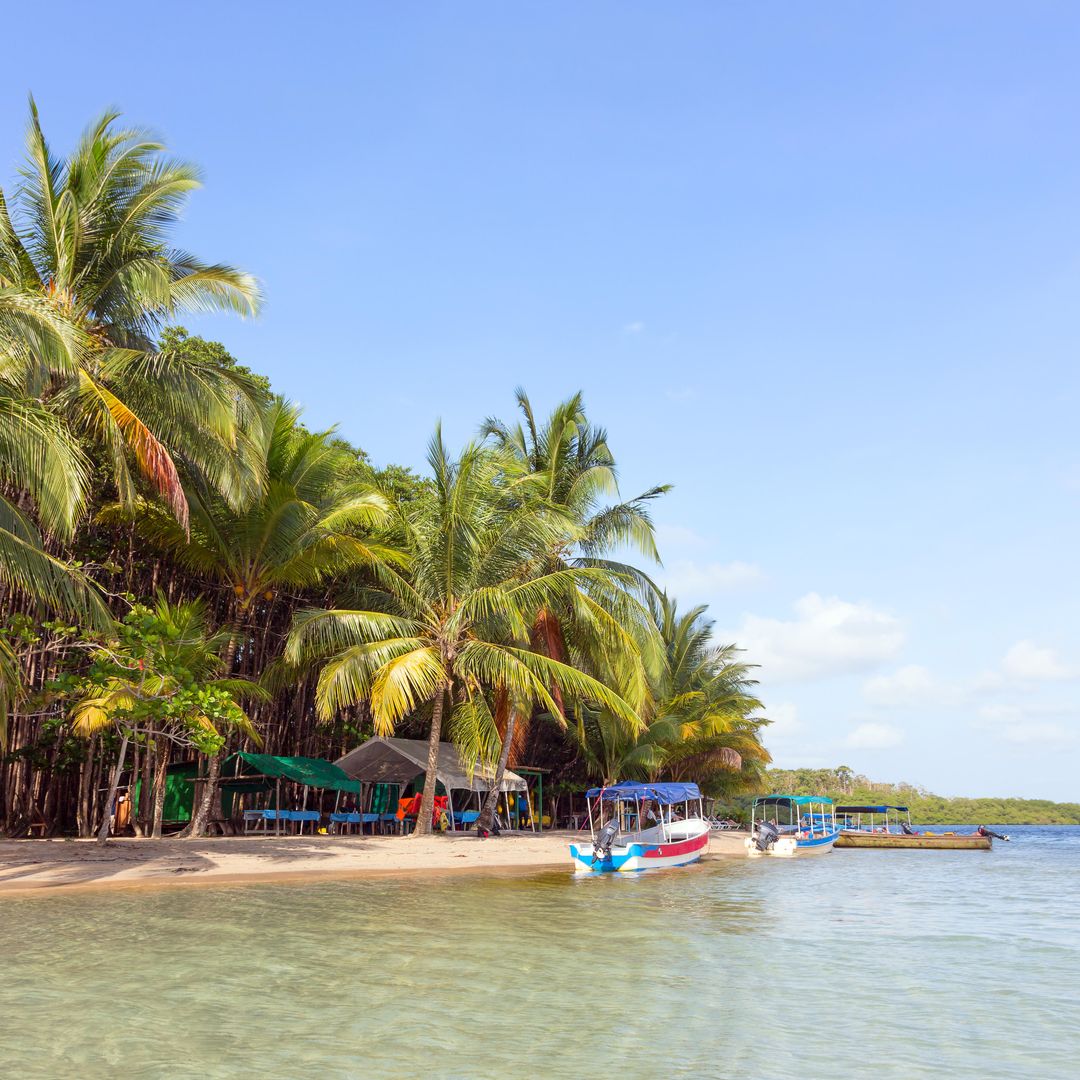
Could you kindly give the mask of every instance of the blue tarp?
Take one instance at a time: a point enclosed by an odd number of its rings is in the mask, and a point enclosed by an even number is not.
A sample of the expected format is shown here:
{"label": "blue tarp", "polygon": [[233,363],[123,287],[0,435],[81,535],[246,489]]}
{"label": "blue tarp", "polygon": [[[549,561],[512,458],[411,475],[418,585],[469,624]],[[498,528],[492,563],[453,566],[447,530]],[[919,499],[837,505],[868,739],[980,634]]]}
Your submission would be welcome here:
{"label": "blue tarp", "polygon": [[592,788],[587,793],[588,798],[601,797],[603,801],[630,800],[650,800],[662,805],[670,805],[700,799],[701,795],[698,785],[691,783],[645,783],[627,780],[606,788]]}

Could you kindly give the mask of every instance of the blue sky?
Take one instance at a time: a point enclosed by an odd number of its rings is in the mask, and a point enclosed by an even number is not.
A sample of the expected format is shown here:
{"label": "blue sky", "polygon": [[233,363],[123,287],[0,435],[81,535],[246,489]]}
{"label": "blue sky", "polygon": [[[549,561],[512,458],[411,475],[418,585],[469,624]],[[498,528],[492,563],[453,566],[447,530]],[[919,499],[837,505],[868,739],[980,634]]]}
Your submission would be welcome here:
{"label": "blue sky", "polygon": [[206,170],[178,239],[201,256],[240,264],[263,280],[268,303],[257,323],[220,317],[188,319],[305,406],[313,425],[334,424],[379,460],[419,466],[435,419],[460,443],[486,414],[510,415],[517,383],[545,408],[581,387],[593,418],[609,426],[627,495],[661,481],[677,485],[657,511],[668,583],[685,603],[708,602],[719,627],[758,663],[779,765],[847,765],[881,779],[908,780],[947,794],[990,794],[1077,799],[1080,758],[1080,454],[1076,434],[1080,292],[1079,9],[1072,3],[585,4],[545,3],[398,4],[104,4],[109,16],[86,22],[85,5],[53,4],[45,53],[40,13],[25,6],[4,13],[8,51],[0,75],[0,170],[9,178],[22,143],[26,92],[35,92],[50,139],[65,148],[95,112],[112,103]]}

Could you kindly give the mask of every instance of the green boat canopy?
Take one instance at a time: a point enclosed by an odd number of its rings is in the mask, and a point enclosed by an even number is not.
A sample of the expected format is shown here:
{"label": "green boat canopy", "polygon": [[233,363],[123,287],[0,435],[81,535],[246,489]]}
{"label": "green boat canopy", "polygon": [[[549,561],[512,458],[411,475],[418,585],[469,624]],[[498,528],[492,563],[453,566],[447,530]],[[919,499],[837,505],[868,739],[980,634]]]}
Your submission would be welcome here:
{"label": "green boat canopy", "polygon": [[802,796],[778,794],[760,797],[754,799],[755,805],[778,804],[785,805],[804,806],[813,804],[830,805],[833,800],[826,796]]}
{"label": "green boat canopy", "polygon": [[289,757],[241,752],[231,756],[222,766],[222,783],[226,785],[237,779],[241,781],[252,778],[251,772],[243,768],[237,777],[230,772],[230,763],[235,771],[239,759],[261,776],[288,779],[310,787],[348,792],[359,794],[361,790],[360,782],[349,778],[337,765],[323,759],[304,757]]}

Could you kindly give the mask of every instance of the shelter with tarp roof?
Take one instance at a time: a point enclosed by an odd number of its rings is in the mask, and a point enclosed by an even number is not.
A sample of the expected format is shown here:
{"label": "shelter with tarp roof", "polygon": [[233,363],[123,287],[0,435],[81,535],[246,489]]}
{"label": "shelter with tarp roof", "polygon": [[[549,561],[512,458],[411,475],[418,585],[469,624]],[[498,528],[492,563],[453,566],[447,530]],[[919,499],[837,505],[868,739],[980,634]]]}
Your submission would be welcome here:
{"label": "shelter with tarp roof", "polygon": [[[366,808],[378,814],[400,799],[407,789],[421,790],[427,769],[429,749],[428,741],[376,736],[342,756],[335,763],[348,777],[367,786]],[[436,773],[436,793],[447,796],[450,819],[455,825],[471,825],[479,815],[483,797],[491,789],[495,772],[476,763],[472,765],[463,760],[458,747],[443,741],[439,746]],[[500,800],[507,806],[507,821],[518,799],[525,803],[530,821],[534,822],[527,780],[507,768],[500,786]]]}
{"label": "shelter with tarp roof", "polygon": [[[259,808],[245,807],[243,811],[246,823],[259,818],[264,823],[273,822],[278,831],[282,822],[299,823],[301,830],[305,821],[314,826],[322,815],[316,810],[307,810],[311,791],[331,791],[335,793],[335,810],[343,794],[353,795],[358,801],[362,791],[361,784],[348,776],[334,763],[317,758],[237,752],[223,762],[220,783],[224,818],[232,818],[245,795],[272,793],[273,805]],[[282,806],[282,784],[290,781],[303,789],[302,806],[298,809],[287,810]]]}

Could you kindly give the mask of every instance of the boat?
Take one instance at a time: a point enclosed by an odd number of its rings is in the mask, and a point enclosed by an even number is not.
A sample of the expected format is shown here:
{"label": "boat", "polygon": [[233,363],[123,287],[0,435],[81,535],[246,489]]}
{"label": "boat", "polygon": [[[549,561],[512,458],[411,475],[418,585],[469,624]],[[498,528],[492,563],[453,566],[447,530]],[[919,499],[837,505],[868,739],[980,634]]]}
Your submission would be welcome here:
{"label": "boat", "polygon": [[688,865],[700,859],[709,850],[710,824],[705,818],[700,790],[694,783],[647,783],[624,781],[614,785],[590,789],[587,793],[590,842],[570,844],[570,852],[576,873],[626,873]]}
{"label": "boat", "polygon": [[982,826],[974,833],[918,831],[912,826],[909,808],[904,806],[859,804],[837,806],[834,812],[841,830],[834,846],[839,848],[919,849],[932,850],[991,850],[994,837],[1005,841],[1009,838]]}
{"label": "boat", "polygon": [[827,853],[832,850],[839,834],[834,817],[832,800],[825,796],[802,796],[783,794],[776,794],[755,798],[752,808],[750,836],[743,842],[749,857],[793,857]]}

